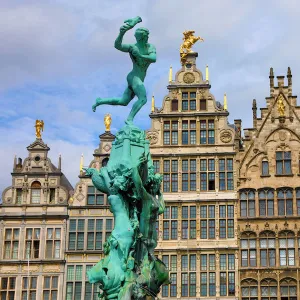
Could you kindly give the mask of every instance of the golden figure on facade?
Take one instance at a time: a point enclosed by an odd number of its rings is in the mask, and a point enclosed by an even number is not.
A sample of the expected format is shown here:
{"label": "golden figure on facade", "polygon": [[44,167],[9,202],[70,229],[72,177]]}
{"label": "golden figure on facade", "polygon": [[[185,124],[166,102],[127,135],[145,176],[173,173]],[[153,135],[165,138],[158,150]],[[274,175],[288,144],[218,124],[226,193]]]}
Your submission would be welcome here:
{"label": "golden figure on facade", "polygon": [[110,126],[112,121],[111,116],[110,114],[106,114],[104,117],[105,130],[108,131],[110,131]]}
{"label": "golden figure on facade", "polygon": [[35,126],[34,126],[36,129],[36,137],[37,139],[41,139],[41,135],[42,137],[41,133],[44,129],[44,121],[42,120],[36,120]]}
{"label": "golden figure on facade", "polygon": [[283,97],[281,94],[278,99],[277,105],[277,109],[280,116],[281,117],[283,117],[285,114],[285,106],[283,101]]}
{"label": "golden figure on facade", "polygon": [[183,42],[180,47],[180,53],[181,61],[182,65],[184,65],[186,61],[187,54],[193,52],[191,48],[198,40],[203,41],[205,40],[199,36],[197,37],[194,36],[195,31],[193,30],[183,31],[184,38],[183,36]]}

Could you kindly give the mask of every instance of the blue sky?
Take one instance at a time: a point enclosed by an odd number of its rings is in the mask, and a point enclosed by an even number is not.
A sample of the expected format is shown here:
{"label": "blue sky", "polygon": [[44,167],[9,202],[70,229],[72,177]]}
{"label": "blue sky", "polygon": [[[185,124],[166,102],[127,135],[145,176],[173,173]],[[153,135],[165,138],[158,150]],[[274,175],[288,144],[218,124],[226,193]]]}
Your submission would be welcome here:
{"label": "blue sky", "polygon": [[[264,1],[214,0],[209,1],[189,0],[186,5],[177,0],[129,0],[125,1],[83,0],[58,0],[54,1],[22,0],[1,0],[0,5],[0,56],[1,60],[0,73],[0,163],[1,167],[0,180],[0,191],[11,184],[11,175],[14,154],[25,159],[27,152],[26,147],[35,140],[34,124],[36,119],[43,119],[45,123],[43,139],[50,147],[50,157],[55,165],[61,152],[63,163],[63,170],[73,185],[77,182],[80,156],[84,152],[86,165],[92,158],[92,154],[99,142],[98,135],[104,132],[103,117],[105,113],[111,113],[113,121],[112,126],[114,132],[121,127],[132,106],[119,108],[104,106],[94,114],[90,108],[96,97],[121,95],[126,85],[125,78],[131,67],[130,60],[127,55],[114,49],[113,45],[120,27],[125,19],[140,15],[143,20],[142,26],[150,30],[150,42],[157,47],[157,62],[150,66],[145,83],[149,98],[154,94],[156,99],[156,106],[160,107],[163,97],[167,92],[168,75],[169,65],[173,66],[174,73],[180,68],[179,49],[183,30],[192,29],[205,39],[204,43],[197,43],[193,49],[199,53],[197,66],[204,72],[206,63],[209,65],[211,90],[218,101],[223,102],[223,93],[227,93],[230,123],[235,119],[242,119],[244,128],[251,127],[252,119],[251,100],[256,97],[259,107],[264,106],[265,99],[269,94],[269,68],[273,66],[275,75],[285,75],[289,65],[292,69],[293,79],[293,94],[298,95],[300,87],[300,66],[298,33],[300,6],[296,0],[283,1],[269,0]],[[151,104],[149,100],[136,119],[136,124],[145,129],[150,127],[149,115]],[[125,35],[125,42],[134,42],[132,31]]]}

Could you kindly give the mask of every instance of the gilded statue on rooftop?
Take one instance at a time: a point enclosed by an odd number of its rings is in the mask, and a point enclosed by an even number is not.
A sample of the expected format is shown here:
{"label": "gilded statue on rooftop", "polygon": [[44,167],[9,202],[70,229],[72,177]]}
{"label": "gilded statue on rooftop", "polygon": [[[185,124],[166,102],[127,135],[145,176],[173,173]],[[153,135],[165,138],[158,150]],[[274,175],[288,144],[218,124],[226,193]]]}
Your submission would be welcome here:
{"label": "gilded statue on rooftop", "polygon": [[283,100],[283,96],[280,94],[278,98],[277,105],[277,109],[280,116],[281,117],[283,117],[285,114],[285,106]]}
{"label": "gilded statue on rooftop", "polygon": [[41,133],[44,129],[44,124],[43,120],[36,120],[35,126],[36,130],[36,137],[37,139],[41,139],[42,135],[41,137]]}
{"label": "gilded statue on rooftop", "polygon": [[180,51],[181,63],[183,66],[186,62],[186,60],[187,54],[193,52],[192,49],[192,47],[198,40],[203,41],[205,40],[199,36],[198,37],[194,36],[195,31],[193,30],[183,31],[184,38],[183,36],[183,42],[180,47]]}
{"label": "gilded statue on rooftop", "polygon": [[111,116],[110,114],[106,114],[104,117],[105,130],[108,132],[109,131],[110,131],[111,122],[112,122]]}

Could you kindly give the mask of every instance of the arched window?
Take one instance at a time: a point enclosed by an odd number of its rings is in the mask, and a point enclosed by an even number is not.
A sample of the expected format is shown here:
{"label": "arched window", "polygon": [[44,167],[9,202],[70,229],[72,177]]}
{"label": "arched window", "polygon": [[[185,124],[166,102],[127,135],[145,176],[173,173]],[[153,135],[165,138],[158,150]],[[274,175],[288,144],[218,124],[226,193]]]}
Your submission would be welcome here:
{"label": "arched window", "polygon": [[293,232],[289,231],[284,231],[279,234],[279,248],[280,262],[280,266],[294,266],[295,264],[295,236]]}
{"label": "arched window", "polygon": [[274,190],[272,189],[266,189],[268,188],[259,190],[258,194],[259,200],[259,215],[262,216],[274,216]]}
{"label": "arched window", "polygon": [[281,300],[297,300],[297,281],[291,278],[284,278],[280,283],[280,292]]}
{"label": "arched window", "polygon": [[275,237],[275,233],[271,231],[265,231],[260,234],[260,266],[263,267],[274,267],[276,264],[276,254]]}
{"label": "arched window", "polygon": [[41,183],[38,181],[34,181],[31,186],[31,203],[34,204],[38,204],[40,203],[41,193]]}
{"label": "arched window", "polygon": [[254,217],[255,215],[255,190],[244,190],[240,192],[240,215],[243,217]]}
{"label": "arched window", "polygon": [[242,258],[241,263],[241,267],[254,267],[257,265],[256,262],[256,256],[257,258],[256,249],[256,234],[252,232],[248,232],[250,233],[243,233],[240,241],[241,247],[241,256]]}
{"label": "arched window", "polygon": [[265,157],[262,161],[262,176],[268,176],[269,174],[269,163],[267,159]]}
{"label": "arched window", "polygon": [[178,100],[177,99],[173,99],[171,103],[171,110],[174,111],[178,111]]}
{"label": "arched window", "polygon": [[261,281],[261,300],[277,300],[277,281],[276,281],[272,279],[265,279]]}
{"label": "arched window", "polygon": [[252,279],[246,279],[241,282],[241,288],[242,300],[258,300],[258,283],[256,280]]}
{"label": "arched window", "polygon": [[286,188],[288,189],[283,189],[283,188],[277,190],[278,209],[278,215],[280,216],[284,216],[293,215],[293,193],[292,189]]}

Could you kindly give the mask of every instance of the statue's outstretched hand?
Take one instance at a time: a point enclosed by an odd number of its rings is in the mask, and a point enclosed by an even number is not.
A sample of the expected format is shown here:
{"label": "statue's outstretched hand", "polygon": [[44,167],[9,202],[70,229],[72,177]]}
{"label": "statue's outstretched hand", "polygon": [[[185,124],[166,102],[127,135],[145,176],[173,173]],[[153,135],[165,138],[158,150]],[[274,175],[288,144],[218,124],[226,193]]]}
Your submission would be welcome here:
{"label": "statue's outstretched hand", "polygon": [[132,28],[134,27],[132,27],[128,24],[126,24],[121,26],[120,31],[122,33],[124,33]]}

